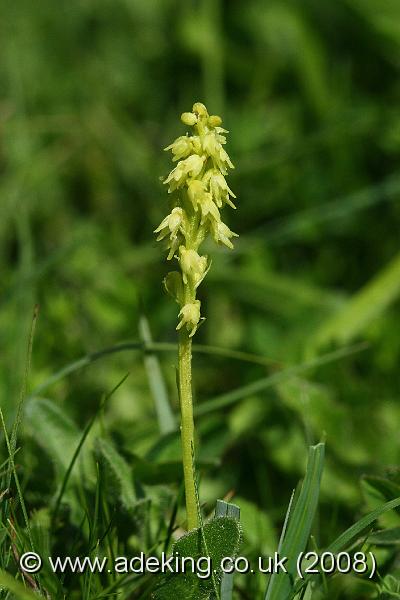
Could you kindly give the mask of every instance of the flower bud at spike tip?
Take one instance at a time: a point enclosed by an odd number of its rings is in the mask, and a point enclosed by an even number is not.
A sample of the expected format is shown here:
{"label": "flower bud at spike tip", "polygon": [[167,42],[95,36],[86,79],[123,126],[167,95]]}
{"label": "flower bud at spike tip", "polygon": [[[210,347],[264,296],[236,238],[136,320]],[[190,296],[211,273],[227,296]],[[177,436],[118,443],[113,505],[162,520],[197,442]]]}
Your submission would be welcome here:
{"label": "flower bud at spike tip", "polygon": [[197,114],[201,117],[208,117],[208,112],[204,104],[198,102],[193,105],[193,113]]}
{"label": "flower bud at spike tip", "polygon": [[217,127],[221,125],[222,123],[222,118],[216,115],[211,115],[208,120],[208,124],[212,127]]}
{"label": "flower bud at spike tip", "polygon": [[217,244],[221,244],[228,248],[233,248],[232,238],[237,236],[222,220],[221,211],[226,205],[236,208],[231,199],[236,197],[225,180],[228,170],[234,167],[225,149],[227,131],[221,127],[222,119],[217,115],[210,115],[203,103],[197,102],[193,105],[192,112],[186,112],[181,115],[181,120],[184,125],[193,128],[192,132],[180,136],[164,150],[172,151],[172,160],[177,163],[164,181],[168,188],[173,208],[156,229],[157,240],[163,240],[167,245],[168,259],[177,259],[180,270],[169,273],[164,281],[165,288],[173,296],[180,306],[178,330],[187,330],[189,337],[193,336],[202,320],[200,313],[200,302],[196,297],[198,287],[208,272],[211,263],[207,257],[201,254],[200,246],[207,237],[211,237]]}
{"label": "flower bud at spike tip", "polygon": [[197,116],[192,113],[186,112],[181,115],[181,120],[185,125],[192,126],[196,124],[197,122]]}

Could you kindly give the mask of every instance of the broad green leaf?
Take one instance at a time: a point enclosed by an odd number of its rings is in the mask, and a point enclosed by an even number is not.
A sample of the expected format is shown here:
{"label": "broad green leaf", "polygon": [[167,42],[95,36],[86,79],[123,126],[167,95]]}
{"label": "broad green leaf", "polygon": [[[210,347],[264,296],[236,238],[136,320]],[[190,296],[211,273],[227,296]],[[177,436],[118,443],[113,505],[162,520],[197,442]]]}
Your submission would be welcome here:
{"label": "broad green leaf", "polygon": [[255,395],[244,399],[239,403],[233,407],[228,416],[229,428],[235,438],[247,435],[252,435],[253,432],[258,425],[271,409],[271,405],[265,402],[264,398]]}
{"label": "broad green leaf", "polygon": [[117,485],[119,498],[126,509],[130,511],[136,503],[136,497],[132,477],[132,470],[124,459],[109,441],[103,438],[99,438],[96,443],[97,449],[98,452],[104,461],[113,480]]}
{"label": "broad green leaf", "polygon": [[325,444],[321,443],[310,447],[309,452],[306,474],[298,496],[289,512],[286,530],[279,548],[279,556],[288,558],[285,566],[288,572],[272,573],[264,600],[288,600],[292,592],[296,575],[296,561],[300,553],[305,551],[307,546],[318,503],[320,485],[324,461]]}
{"label": "broad green leaf", "polygon": [[[215,579],[218,584],[222,576],[220,566],[223,557],[233,557],[238,553],[241,537],[241,529],[238,521],[229,517],[218,517],[203,526],[203,534],[200,528],[190,532],[175,543],[172,549],[172,555],[178,552],[179,557],[192,557],[195,565],[201,557],[209,557],[210,562],[200,561],[199,565],[206,575],[209,565],[215,572]],[[191,600],[212,600],[214,592],[214,583],[211,577],[201,578],[189,568],[186,573],[160,574],[158,585],[153,594],[153,600],[176,600],[180,599]]]}
{"label": "broad green leaf", "polygon": [[[71,419],[52,401],[42,398],[33,398],[26,404],[26,420],[31,434],[39,445],[43,448],[50,458],[54,463],[59,476],[63,476],[70,464],[81,437],[81,432]],[[82,459],[86,476],[93,475],[93,470],[92,465],[89,455],[84,453]],[[72,472],[72,477],[77,478],[79,469]]]}
{"label": "broad green leaf", "polygon": [[[28,374],[30,370],[32,352],[33,342],[39,310],[39,306],[37,305],[34,310],[29,337],[26,361],[22,388],[21,391],[17,406],[16,415],[10,438],[10,455],[14,455],[16,449],[19,430],[21,424],[23,413],[23,408],[26,396]],[[7,482],[7,487],[9,487],[11,479],[11,470]]]}
{"label": "broad green leaf", "polygon": [[71,520],[77,525],[81,520],[82,505],[73,486],[65,489],[64,485],[68,478],[73,485],[88,487],[95,483],[95,474],[93,458],[88,446],[85,446],[77,458],[75,468],[71,470],[71,466],[83,435],[74,423],[55,403],[43,398],[33,398],[26,404],[26,419],[31,435],[44,450],[54,465],[56,473],[56,479],[58,487],[56,494],[56,500],[54,516],[58,510],[61,497],[71,508]]}

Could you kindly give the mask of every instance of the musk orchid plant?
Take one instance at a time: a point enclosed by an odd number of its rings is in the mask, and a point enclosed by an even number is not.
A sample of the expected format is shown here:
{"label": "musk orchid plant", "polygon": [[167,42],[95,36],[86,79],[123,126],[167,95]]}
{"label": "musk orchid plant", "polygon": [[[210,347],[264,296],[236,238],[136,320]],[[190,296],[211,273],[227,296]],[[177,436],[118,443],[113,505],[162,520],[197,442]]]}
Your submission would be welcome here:
{"label": "musk orchid plant", "polygon": [[194,466],[194,432],[191,365],[192,357],[192,339],[202,321],[200,301],[197,297],[197,289],[209,270],[211,262],[209,257],[200,253],[200,247],[207,237],[211,236],[215,242],[232,249],[233,245],[231,239],[236,236],[221,219],[221,209],[226,205],[236,208],[232,200],[235,196],[227,184],[225,177],[233,165],[224,147],[227,131],[221,127],[222,121],[219,116],[209,114],[204,104],[198,102],[193,105],[192,112],[183,113],[180,118],[183,124],[192,128],[191,132],[177,138],[166,150],[171,150],[176,165],[165,180],[171,199],[171,211],[155,231],[158,241],[167,240],[168,260],[177,259],[180,271],[170,271],[164,280],[165,289],[176,301],[180,308],[178,316],[179,345],[178,384],[181,413],[181,436],[188,530],[196,528],[198,523]]}

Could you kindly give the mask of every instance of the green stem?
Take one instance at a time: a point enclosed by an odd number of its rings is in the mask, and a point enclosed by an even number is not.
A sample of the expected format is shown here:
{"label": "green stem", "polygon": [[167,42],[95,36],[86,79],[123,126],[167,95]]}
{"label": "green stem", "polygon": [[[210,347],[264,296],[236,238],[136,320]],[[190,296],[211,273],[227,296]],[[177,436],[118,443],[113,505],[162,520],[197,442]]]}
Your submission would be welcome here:
{"label": "green stem", "polygon": [[179,346],[179,373],[178,377],[181,414],[181,427],[182,455],[185,489],[187,520],[187,527],[189,531],[198,527],[198,515],[196,499],[195,479],[193,453],[194,445],[194,427],[192,393],[192,372],[191,368],[192,348],[192,341],[186,329],[180,331]]}

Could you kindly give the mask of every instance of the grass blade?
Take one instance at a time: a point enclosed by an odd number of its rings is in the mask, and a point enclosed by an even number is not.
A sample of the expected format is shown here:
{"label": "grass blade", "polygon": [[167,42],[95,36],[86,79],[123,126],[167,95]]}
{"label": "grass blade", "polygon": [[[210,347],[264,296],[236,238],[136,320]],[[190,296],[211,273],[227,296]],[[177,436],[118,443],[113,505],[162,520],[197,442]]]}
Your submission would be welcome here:
{"label": "grass blade", "polygon": [[[221,500],[217,500],[216,508],[215,513],[215,518],[224,517],[229,517],[233,518],[238,521],[240,520],[240,508],[235,505]],[[220,600],[232,600],[233,588],[233,581],[234,575],[232,572],[231,574],[223,573],[221,578],[220,593]]]}
{"label": "grass blade", "polygon": [[[172,412],[168,396],[167,388],[162,373],[160,363],[157,356],[152,352],[144,350],[144,362],[148,377],[149,384],[154,401],[157,415],[160,432],[164,435],[176,430],[176,424],[173,412]],[[145,348],[153,342],[148,321],[143,314],[139,321],[139,333]]]}
{"label": "grass blade", "polygon": [[[351,546],[377,519],[385,513],[400,506],[400,496],[384,504],[365,516],[345,531],[333,542],[326,548],[326,552],[331,552],[335,554]],[[311,575],[307,575],[303,581],[299,581],[295,591],[298,592],[307,584],[311,577]]]}
{"label": "grass blade", "polygon": [[371,525],[383,514],[400,506],[400,496],[384,504],[371,512],[349,528],[334,541],[326,550],[333,553],[337,553],[347,547],[352,543]]}
{"label": "grass blade", "polygon": [[[76,372],[109,355],[116,353],[128,351],[169,352],[177,352],[177,344],[162,342],[153,342],[145,344],[143,341],[133,341],[129,342],[125,342],[90,353],[66,365],[43,381],[40,385],[36,387],[30,395],[30,397],[37,396],[54,384],[60,381],[69,375]],[[251,353],[231,350],[227,348],[209,345],[194,344],[191,352],[196,353],[217,356],[270,367],[272,363],[280,366],[281,362],[268,357]]]}
{"label": "grass blade", "polygon": [[0,586],[5,589],[13,593],[18,600],[38,600],[38,595],[30,591],[26,588],[20,583],[12,576],[8,573],[0,569]]}
{"label": "grass blade", "polygon": [[[252,237],[254,241],[250,238],[248,245],[256,243],[260,238],[270,244],[280,244],[301,238],[312,226],[328,223],[334,224],[340,219],[346,219],[356,213],[382,202],[391,202],[396,200],[400,191],[400,178],[397,173],[393,173],[385,179],[375,185],[370,185],[353,193],[342,196],[325,203],[320,203],[313,207],[298,211],[279,221],[273,222],[266,227],[259,227],[254,233]],[[326,230],[321,227],[317,230],[322,233]]]}
{"label": "grass blade", "polygon": [[288,573],[281,572],[272,574],[267,589],[265,600],[288,600],[292,591],[296,574],[296,563],[298,555],[306,549],[319,499],[319,492],[324,460],[325,444],[321,443],[310,447],[306,474],[300,490],[298,498],[294,501],[294,505],[288,519],[286,533],[283,538],[280,550],[280,557],[289,557],[286,566]]}
{"label": "grass blade", "polygon": [[346,357],[366,349],[368,345],[363,343],[347,347],[325,354],[313,360],[291,367],[289,367],[278,372],[241,387],[195,406],[195,415],[202,415],[235,403],[244,398],[265,390],[266,389],[277,385],[288,379],[299,375],[309,370]]}
{"label": "grass blade", "polygon": [[52,518],[52,523],[55,523],[56,517],[69,479],[73,468],[75,464],[84,443],[88,435],[91,430],[98,415],[103,408],[105,403],[120,386],[122,385],[129,375],[128,373],[113,389],[110,393],[105,396],[101,401],[98,408],[86,426],[79,442],[76,448],[66,472],[63,479],[54,507]]}
{"label": "grass blade", "polygon": [[11,468],[10,471],[10,477],[14,475],[14,479],[17,490],[18,498],[20,503],[26,529],[31,549],[34,551],[34,547],[30,527],[28,515],[22,492],[22,491],[18,475],[16,470],[14,458],[14,454],[12,450],[10,440],[8,435],[4,418],[2,411],[0,407],[0,417],[1,423],[4,433]]}
{"label": "grass blade", "polygon": [[[39,310],[38,304],[36,305],[33,313],[28,341],[27,353],[24,373],[20,395],[17,407],[15,419],[11,433],[10,440],[10,454],[14,457],[17,443],[18,432],[22,419],[23,406],[26,397],[28,377],[30,369],[34,336]],[[11,473],[9,474],[7,487],[9,487],[11,479]]]}

